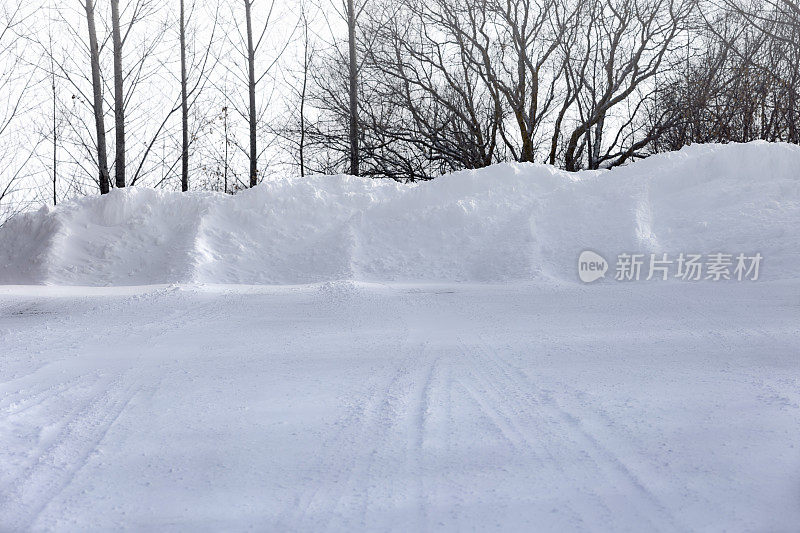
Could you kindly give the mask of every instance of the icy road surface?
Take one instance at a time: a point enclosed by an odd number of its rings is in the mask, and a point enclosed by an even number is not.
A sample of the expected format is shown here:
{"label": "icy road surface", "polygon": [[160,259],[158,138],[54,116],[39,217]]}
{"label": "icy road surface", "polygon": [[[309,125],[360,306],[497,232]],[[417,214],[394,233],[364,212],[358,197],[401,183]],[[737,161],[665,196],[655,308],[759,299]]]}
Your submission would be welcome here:
{"label": "icy road surface", "polygon": [[101,289],[0,286],[0,530],[105,530],[121,528],[169,530],[475,530],[796,531],[800,522],[800,284],[796,282],[752,283],[607,283],[598,285],[390,286],[342,282],[298,287],[162,287]]}

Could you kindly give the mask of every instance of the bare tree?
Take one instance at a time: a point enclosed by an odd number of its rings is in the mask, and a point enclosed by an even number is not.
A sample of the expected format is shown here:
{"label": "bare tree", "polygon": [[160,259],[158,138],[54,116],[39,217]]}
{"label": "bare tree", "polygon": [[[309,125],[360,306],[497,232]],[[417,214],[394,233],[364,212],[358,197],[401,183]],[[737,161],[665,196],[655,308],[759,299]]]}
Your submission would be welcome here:
{"label": "bare tree", "polygon": [[52,32],[48,31],[48,42],[50,50],[50,79],[52,94],[52,188],[53,205],[57,205],[58,201],[57,193],[58,179],[58,119],[57,105],[58,105],[56,78],[56,74],[54,62],[54,56]]}
{"label": "bare tree", "polygon": [[29,65],[27,41],[30,29],[28,25],[34,15],[25,1],[16,2],[8,1],[0,7],[0,63],[3,67],[0,71],[0,144],[3,148],[0,152],[0,225],[21,210],[31,198],[31,180],[36,172],[29,168],[41,140],[28,134],[24,129],[29,121],[29,113],[33,105],[32,97],[37,81],[35,77],[36,65]]}
{"label": "bare tree", "polygon": [[[676,37],[686,31],[686,20],[695,0],[671,0],[667,4],[641,0],[541,0],[475,0],[468,2],[453,0],[377,0],[371,3],[356,51],[360,52],[358,90],[370,95],[357,101],[361,172],[366,175],[418,179],[461,168],[477,168],[509,157],[521,161],[550,160],[572,170],[621,164],[632,157],[643,157],[651,144],[668,126],[669,120],[652,121],[652,109],[660,90],[654,78],[673,68]],[[352,94],[351,55],[334,53],[323,59],[322,75],[317,72],[314,102],[323,112],[312,133],[315,144],[328,146],[328,153],[345,150],[336,120],[346,119],[347,156],[352,156],[352,104],[340,95]],[[344,92],[337,77],[347,80]]]}
{"label": "bare tree", "polygon": [[[356,124],[360,175],[391,178],[401,180],[426,179],[450,170],[485,166],[499,159],[498,138],[503,112],[495,103],[465,53],[475,53],[468,43],[463,48],[453,43],[430,18],[420,2],[372,0],[355,13],[359,30],[355,34],[357,65],[357,103],[351,106],[350,42],[334,40],[328,49],[316,54],[311,69],[311,88],[308,100],[315,118],[306,126],[305,160],[319,173],[352,172],[351,109],[357,109]],[[343,2],[342,21],[347,22],[347,4]]]}
{"label": "bare tree", "polygon": [[177,157],[166,157],[161,160],[167,165],[167,171],[156,184],[160,186],[169,180],[173,170],[179,162],[181,168],[179,178],[181,190],[185,192],[189,186],[189,173],[190,149],[203,123],[209,121],[202,119],[195,122],[194,129],[190,128],[189,114],[199,99],[210,81],[209,77],[215,65],[212,59],[212,51],[216,43],[215,38],[219,20],[219,12],[217,8],[203,20],[207,23],[208,39],[201,47],[189,46],[197,41],[198,28],[191,24],[197,4],[193,1],[188,12],[184,0],[180,0],[179,6],[178,20],[179,74],[175,77],[179,86],[178,96],[174,101],[150,140],[130,183],[135,184],[143,174],[144,166],[148,156],[160,138],[163,131],[167,130],[174,112],[181,111],[180,141]]}
{"label": "bare tree", "polygon": [[355,176],[359,175],[359,143],[358,120],[358,71],[356,45],[356,17],[357,17],[354,0],[346,0],[348,36],[348,71],[349,93],[349,131],[350,153],[350,174]]}
{"label": "bare tree", "polygon": [[[28,16],[40,8],[11,0],[0,11],[0,52],[4,68],[0,76],[0,134],[7,146],[24,128],[36,130],[42,147],[30,153],[13,147],[0,154],[0,196],[5,206],[23,196],[54,203],[99,186],[100,190],[142,184],[188,190],[195,160],[199,171],[191,188],[213,188],[229,192],[255,185],[269,171],[291,165],[301,174],[341,172],[404,181],[430,178],[456,169],[484,167],[500,161],[544,161],[570,170],[605,168],[690,143],[763,140],[800,142],[800,4],[795,0],[313,0],[320,11],[309,15],[306,4],[279,24],[282,13],[274,0],[230,2],[231,17],[219,19],[228,41],[215,42],[216,17],[194,16],[197,0],[174,2],[174,10],[163,10],[157,0],[51,3],[49,10],[58,14],[60,27],[54,31]],[[115,181],[110,183],[108,150],[114,150]],[[38,46],[39,55],[18,45],[19,38]],[[113,113],[115,136],[107,138],[106,121]],[[279,59],[288,47],[293,66]],[[217,75],[215,65],[225,66],[224,76]],[[327,24],[330,37],[317,32]]]}
{"label": "bare tree", "polygon": [[379,141],[368,157],[377,161],[383,175],[396,177],[395,169],[414,179],[424,179],[443,172],[463,168],[479,168],[498,161],[498,137],[505,115],[499,101],[493,97],[476,65],[477,47],[457,31],[440,24],[440,19],[431,15],[429,7],[410,1],[400,9],[387,3],[386,14],[372,15],[366,32],[375,36],[374,42],[364,43],[366,62],[365,68],[376,73],[371,79],[376,84],[383,105],[375,106],[365,103],[362,112],[366,118],[364,126],[366,143],[373,138]]}
{"label": "bare tree", "polygon": [[240,26],[234,23],[232,34],[238,34],[240,38],[239,42],[231,43],[244,61],[244,73],[229,68],[229,72],[235,76],[246,89],[246,97],[243,105],[235,99],[228,96],[229,101],[240,116],[248,123],[248,146],[242,148],[248,158],[249,168],[247,187],[254,187],[258,183],[261,172],[259,168],[259,159],[264,150],[264,146],[259,146],[258,138],[260,120],[265,110],[258,105],[259,95],[259,85],[275,66],[290,42],[286,41],[264,67],[259,69],[259,64],[263,64],[262,49],[273,35],[269,34],[276,5],[275,0],[268,0],[263,9],[256,11],[263,13],[258,31],[253,7],[256,0],[244,0],[245,31],[242,35]]}
{"label": "bare tree", "polygon": [[[568,137],[563,161],[567,170],[578,170],[584,153],[588,168],[593,169],[621,164],[632,157],[644,155],[638,152],[651,143],[660,133],[656,130],[643,130],[637,122],[638,112],[653,96],[658,89],[650,82],[664,70],[665,60],[669,59],[677,46],[676,37],[686,29],[686,22],[695,3],[690,0],[669,0],[665,2],[648,2],[644,0],[591,0],[585,13],[583,46],[587,52],[579,64],[571,64],[568,71],[573,87],[581,87],[577,98],[578,118]],[[615,133],[607,136],[612,111],[619,106],[626,107],[624,114],[613,119]]]}
{"label": "bare tree", "polygon": [[[60,19],[61,37],[58,48],[64,51],[57,59],[44,43],[39,44],[52,61],[57,80],[71,91],[71,105],[62,107],[63,112],[69,115],[63,122],[64,127],[60,134],[60,148],[67,158],[59,163],[74,168],[91,177],[105,193],[112,184],[108,178],[107,141],[104,124],[106,108],[113,110],[116,134],[114,138],[115,164],[115,181],[121,186],[135,184],[148,169],[143,170],[152,146],[164,128],[151,129],[155,121],[151,120],[163,106],[163,102],[158,103],[152,91],[159,87],[153,81],[162,75],[162,62],[158,61],[159,47],[163,40],[165,26],[154,19],[157,5],[153,0],[139,0],[124,7],[118,3],[105,25],[103,15],[96,12],[98,5],[92,0],[87,0],[83,5],[90,32],[88,40],[74,28],[74,14],[67,5],[55,4]],[[88,72],[75,60],[75,50],[88,48],[92,67]],[[127,165],[130,159],[140,159],[132,178],[128,180]],[[142,26],[142,32],[132,32],[140,21],[151,21]],[[94,127],[89,126],[85,116],[87,110],[93,117]],[[104,90],[114,85],[108,102],[104,98]],[[95,178],[95,166],[102,169],[100,179]],[[81,184],[76,184],[76,192],[87,191]],[[140,41],[126,46],[134,35]],[[132,148],[143,150],[130,158]],[[151,91],[137,91],[144,85]],[[106,56],[112,60],[110,66],[105,60]],[[147,142],[152,133],[154,142]],[[105,30],[98,35],[98,27]],[[120,33],[115,36],[115,25]]]}
{"label": "bare tree", "polygon": [[[244,0],[244,24],[241,24],[241,11],[233,9],[226,31],[231,47],[223,52],[234,59],[223,57],[221,63],[235,80],[233,86],[226,84],[224,88],[218,79],[215,87],[227,100],[227,106],[246,123],[247,142],[239,145],[235,135],[226,136],[235,149],[233,156],[240,152],[248,160],[248,175],[246,181],[232,186],[253,187],[258,183],[265,171],[260,165],[266,152],[273,147],[277,137],[275,130],[265,118],[267,112],[271,111],[271,105],[276,86],[265,83],[265,79],[273,77],[279,61],[294,39],[294,34],[299,27],[300,15],[293,13],[287,14],[277,9],[275,0],[268,0],[258,5],[255,0]],[[233,115],[227,121],[232,130],[236,129],[238,123]],[[287,17],[285,25],[275,23],[280,17]]]}
{"label": "bare tree", "polygon": [[123,44],[120,29],[119,0],[111,0],[112,38],[113,43],[114,99],[115,132],[116,136],[115,143],[115,184],[118,189],[126,186],[125,179],[126,164],[125,157],[125,97],[123,86],[122,51]]}
{"label": "bare tree", "polygon": [[186,66],[186,34],[185,11],[185,0],[180,0],[179,30],[180,50],[180,63],[181,75],[180,79],[181,91],[181,123],[182,127],[181,154],[181,189],[183,192],[188,191],[189,152],[188,111],[187,67]]}
{"label": "bare tree", "polygon": [[85,7],[89,38],[90,61],[93,96],[93,112],[95,124],[97,155],[97,163],[99,175],[99,182],[101,194],[109,193],[110,181],[108,167],[103,106],[102,85],[100,71],[99,49],[95,24],[93,0],[85,0]]}
{"label": "bare tree", "polygon": [[302,79],[301,88],[299,98],[300,101],[299,106],[299,134],[298,149],[300,173],[301,177],[304,177],[306,173],[305,154],[306,126],[306,121],[305,110],[311,57],[313,53],[309,47],[309,23],[305,8],[305,4],[303,4],[301,13],[303,33],[303,50]]}
{"label": "bare tree", "polygon": [[652,144],[656,150],[675,150],[686,144],[701,142],[746,142],[756,139],[800,143],[800,115],[798,87],[800,83],[800,17],[795,1],[767,0],[756,5],[727,0],[721,4],[702,4],[700,19],[691,31],[703,45],[691,50],[688,41],[683,70],[661,80],[661,97],[655,109],[655,123],[664,122],[663,115],[678,116]]}
{"label": "bare tree", "polygon": [[249,186],[254,187],[258,181],[258,168],[257,161],[258,157],[257,146],[256,102],[255,55],[256,46],[254,44],[253,37],[251,8],[254,0],[244,0],[246,23],[247,49],[248,91],[249,146],[249,159],[250,163],[249,176]]}
{"label": "bare tree", "polygon": [[435,0],[433,9],[422,7],[440,27],[464,46],[467,42],[471,49],[466,57],[470,60],[472,69],[482,77],[497,105],[509,107],[519,136],[519,148],[511,141],[508,145],[516,160],[534,162],[538,132],[554,102],[559,78],[558,65],[551,60],[572,29],[580,3],[570,5],[558,0],[544,0],[538,3],[527,0],[481,0],[465,3],[452,0]]}

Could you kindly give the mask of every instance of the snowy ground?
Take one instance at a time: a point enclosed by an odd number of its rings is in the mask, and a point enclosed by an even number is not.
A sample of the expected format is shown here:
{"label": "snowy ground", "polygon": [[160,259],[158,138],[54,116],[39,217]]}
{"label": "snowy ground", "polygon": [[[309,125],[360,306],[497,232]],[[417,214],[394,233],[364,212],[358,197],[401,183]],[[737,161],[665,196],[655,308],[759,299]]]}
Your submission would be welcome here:
{"label": "snowy ground", "polygon": [[800,281],[737,283],[649,283],[457,285],[388,285],[341,282],[290,287],[196,286],[133,288],[0,287],[0,530],[106,530],[116,528],[172,530],[473,530],[797,531],[800,514]]}

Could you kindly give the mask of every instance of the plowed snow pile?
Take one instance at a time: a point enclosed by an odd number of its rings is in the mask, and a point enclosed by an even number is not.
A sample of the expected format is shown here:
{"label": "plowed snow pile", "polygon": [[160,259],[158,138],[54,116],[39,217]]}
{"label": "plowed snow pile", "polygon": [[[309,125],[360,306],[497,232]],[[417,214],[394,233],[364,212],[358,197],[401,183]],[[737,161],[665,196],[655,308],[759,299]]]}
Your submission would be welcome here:
{"label": "plowed snow pile", "polygon": [[697,145],[609,171],[569,173],[539,164],[503,164],[480,170],[455,173],[430,182],[410,185],[345,176],[276,179],[234,196],[197,192],[185,194],[138,188],[115,190],[106,197],[93,196],[19,216],[0,228],[0,284],[125,285],[179,282],[266,284],[290,284],[342,279],[370,281],[467,281],[486,282],[551,278],[576,280],[576,258],[587,247],[613,259],[619,252],[762,253],[762,279],[790,279],[800,274],[800,146],[757,142],[741,145]]}

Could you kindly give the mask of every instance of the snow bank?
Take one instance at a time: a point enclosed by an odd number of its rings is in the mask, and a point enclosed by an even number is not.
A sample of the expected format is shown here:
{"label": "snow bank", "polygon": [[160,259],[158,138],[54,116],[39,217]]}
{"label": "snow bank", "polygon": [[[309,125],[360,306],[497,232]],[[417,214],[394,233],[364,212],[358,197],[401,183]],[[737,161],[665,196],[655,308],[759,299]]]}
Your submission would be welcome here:
{"label": "snow bank", "polygon": [[504,164],[481,170],[459,172],[425,183],[409,185],[345,176],[276,179],[234,196],[202,192],[180,193],[138,188],[115,190],[105,197],[93,196],[16,217],[0,229],[0,284],[124,285],[181,282],[269,284],[307,283],[347,278],[368,281],[464,281],[487,282],[552,278],[576,281],[576,259],[587,247],[604,255],[613,264],[618,252],[762,253],[762,279],[786,279],[800,276],[800,146],[758,142],[749,144],[697,145],[609,171],[564,172],[541,164]]}

